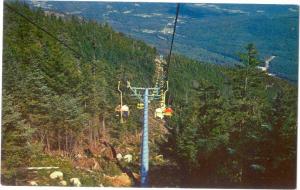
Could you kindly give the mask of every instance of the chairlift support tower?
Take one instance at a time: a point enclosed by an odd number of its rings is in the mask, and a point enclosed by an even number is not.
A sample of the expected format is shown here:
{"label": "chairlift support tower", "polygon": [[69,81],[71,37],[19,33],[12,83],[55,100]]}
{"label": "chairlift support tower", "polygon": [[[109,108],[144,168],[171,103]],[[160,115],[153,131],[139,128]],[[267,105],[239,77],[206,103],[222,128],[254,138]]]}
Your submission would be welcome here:
{"label": "chairlift support tower", "polygon": [[[141,187],[147,187],[148,185],[149,158],[149,154],[148,133],[149,128],[148,125],[148,104],[153,100],[160,100],[160,105],[165,107],[165,96],[168,89],[168,70],[171,59],[172,51],[177,22],[179,11],[180,4],[177,3],[176,13],[176,17],[175,19],[173,32],[171,45],[168,60],[168,62],[164,62],[162,56],[160,56],[160,60],[157,64],[159,70],[157,70],[157,74],[156,84],[154,88],[132,87],[129,81],[127,81],[127,86],[132,92],[131,96],[137,98],[140,102],[144,102],[144,107],[143,130],[142,136],[141,159]],[[158,79],[161,78],[161,80]],[[160,85],[159,83],[160,80]]]}
{"label": "chairlift support tower", "polygon": [[153,100],[159,100],[161,97],[160,93],[160,89],[156,87],[155,88],[151,88],[133,87],[131,86],[130,82],[127,82],[127,86],[131,91],[132,92],[131,96],[137,98],[139,101],[144,103],[143,127],[142,136],[141,158],[141,171],[140,169],[141,177],[141,187],[147,187],[148,185],[148,181],[149,161],[149,147],[148,140],[149,132],[148,134],[149,129],[148,122],[148,107],[149,103]]}

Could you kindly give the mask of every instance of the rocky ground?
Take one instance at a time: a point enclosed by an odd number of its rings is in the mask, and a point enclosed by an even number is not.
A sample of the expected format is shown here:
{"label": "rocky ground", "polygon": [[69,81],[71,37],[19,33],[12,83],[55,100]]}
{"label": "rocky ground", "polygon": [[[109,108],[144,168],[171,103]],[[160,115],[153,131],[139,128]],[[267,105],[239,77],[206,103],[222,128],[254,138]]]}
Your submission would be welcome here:
{"label": "rocky ground", "polygon": [[[61,152],[53,152],[45,154],[32,162],[32,168],[23,168],[17,179],[16,185],[59,186],[83,186],[116,187],[128,187],[139,186],[140,174],[139,176],[140,164],[140,152],[141,132],[134,134],[129,133],[118,140],[110,138],[107,133],[101,142],[93,143],[86,147],[82,147],[75,155],[71,155]],[[150,112],[149,123],[150,129],[149,135],[150,157],[150,169],[149,174],[150,180],[150,186],[155,187],[160,187],[175,186],[179,183],[177,179],[178,177],[176,165],[172,164],[160,151],[160,147],[165,138],[165,136],[168,132],[164,125],[165,121],[157,119],[156,120]]]}

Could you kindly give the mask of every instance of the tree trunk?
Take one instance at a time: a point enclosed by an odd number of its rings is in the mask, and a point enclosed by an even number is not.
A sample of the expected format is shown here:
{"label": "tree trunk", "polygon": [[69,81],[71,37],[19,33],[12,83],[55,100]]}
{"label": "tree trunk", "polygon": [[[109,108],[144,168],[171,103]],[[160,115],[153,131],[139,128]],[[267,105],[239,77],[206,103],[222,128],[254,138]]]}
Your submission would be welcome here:
{"label": "tree trunk", "polygon": [[104,132],[105,132],[105,117],[103,115],[102,123],[102,127]]}
{"label": "tree trunk", "polygon": [[46,135],[46,139],[47,151],[50,152],[51,150],[49,139],[49,135],[47,133]]}
{"label": "tree trunk", "polygon": [[93,136],[93,143],[94,147],[96,147],[97,133],[97,128],[93,128],[92,130]]}
{"label": "tree trunk", "polygon": [[247,88],[248,80],[248,76],[246,76],[245,80],[244,89],[245,93],[244,94],[246,95]]}
{"label": "tree trunk", "polygon": [[42,132],[40,135],[40,143],[43,144],[44,144],[44,140],[46,135],[46,133],[43,134]]}
{"label": "tree trunk", "polygon": [[89,144],[91,144],[93,140],[92,127],[90,125],[89,130]]}
{"label": "tree trunk", "polygon": [[246,94],[248,82],[248,76],[249,68],[247,68],[246,71],[245,81],[244,88],[244,97]]}
{"label": "tree trunk", "polygon": [[66,133],[65,138],[65,149],[68,153],[68,135]]}
{"label": "tree trunk", "polygon": [[61,147],[60,138],[60,134],[58,132],[58,139],[57,137],[58,143],[58,147],[59,153],[61,151]]}

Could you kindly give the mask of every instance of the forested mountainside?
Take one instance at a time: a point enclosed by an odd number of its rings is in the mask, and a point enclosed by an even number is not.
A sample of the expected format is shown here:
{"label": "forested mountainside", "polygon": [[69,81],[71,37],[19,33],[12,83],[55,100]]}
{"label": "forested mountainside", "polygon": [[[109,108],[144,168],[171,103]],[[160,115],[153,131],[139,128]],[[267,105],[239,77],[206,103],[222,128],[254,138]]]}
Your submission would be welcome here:
{"label": "forested mountainside", "polygon": [[[238,52],[248,43],[253,42],[260,51],[260,57],[262,60],[272,55],[277,57],[271,62],[269,72],[273,73],[282,78],[297,82],[298,78],[298,44],[299,22],[299,6],[295,5],[261,4],[221,4],[199,3],[180,3],[178,26],[176,30],[176,40],[174,46],[174,51],[194,59],[204,62],[229,65],[238,64],[239,60]],[[170,37],[172,30],[176,7],[175,3],[119,2],[96,2],[58,1],[32,1],[27,1],[34,7],[41,7],[46,11],[51,11],[63,13],[69,15],[76,15],[87,19],[91,19],[103,22],[107,22],[116,30],[144,41],[157,47],[160,52],[168,52]]]}
{"label": "forested mountainside", "polygon": [[[142,112],[136,109],[136,100],[130,97],[125,85],[127,80],[137,86],[152,86],[154,70],[154,59],[157,54],[156,49],[144,43],[114,31],[108,24],[102,24],[73,17],[60,17],[55,14],[46,14],[41,10],[32,10],[26,5],[17,2],[8,4],[66,43],[80,55],[63,46],[47,34],[26,21],[4,6],[4,25],[2,111],[1,183],[5,185],[28,185],[33,179],[39,185],[63,185],[49,178],[50,170],[31,171],[26,167],[41,167],[58,166],[65,180],[74,177],[80,178],[82,186],[134,186],[138,184],[141,125]],[[297,87],[284,80],[270,76],[250,65],[235,68],[206,64],[175,54],[171,60],[169,75],[170,92],[167,100],[175,112],[173,117],[164,121],[156,119],[150,113],[150,186],[155,187],[245,187],[294,188],[296,181],[296,149]],[[130,108],[130,115],[126,123],[120,124],[114,108],[119,104],[118,81],[123,82],[121,87],[124,92],[124,101]],[[116,153],[129,154],[134,155],[131,163],[119,162],[116,158]],[[127,175],[132,183],[116,181],[116,177]],[[245,49],[244,55],[249,55]],[[150,107],[152,113],[155,107]]]}

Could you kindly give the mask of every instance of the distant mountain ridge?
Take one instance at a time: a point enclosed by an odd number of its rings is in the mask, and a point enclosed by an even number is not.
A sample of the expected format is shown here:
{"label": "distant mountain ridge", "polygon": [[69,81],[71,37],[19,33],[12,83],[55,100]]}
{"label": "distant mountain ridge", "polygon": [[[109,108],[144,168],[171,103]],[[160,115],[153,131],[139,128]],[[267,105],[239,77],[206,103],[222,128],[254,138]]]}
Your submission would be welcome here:
{"label": "distant mountain ridge", "polygon": [[[298,36],[299,26],[298,21],[299,7],[291,5],[250,5],[228,4],[182,4],[181,6],[176,34],[174,51],[198,60],[219,64],[235,64],[239,62],[238,53],[244,48],[246,44],[252,42],[257,46],[262,61],[267,57],[273,55],[278,56],[270,63],[270,72],[275,74],[280,77],[293,81],[298,81]],[[107,22],[116,30],[138,39],[143,40],[154,46],[163,53],[166,53],[170,44],[170,40],[175,14],[175,4],[167,3],[119,3],[97,2],[73,2],[29,1],[31,5],[45,9],[64,13],[68,15],[75,15],[103,22]]]}

